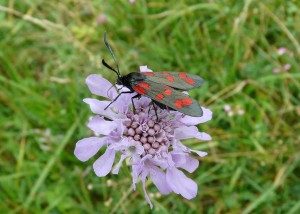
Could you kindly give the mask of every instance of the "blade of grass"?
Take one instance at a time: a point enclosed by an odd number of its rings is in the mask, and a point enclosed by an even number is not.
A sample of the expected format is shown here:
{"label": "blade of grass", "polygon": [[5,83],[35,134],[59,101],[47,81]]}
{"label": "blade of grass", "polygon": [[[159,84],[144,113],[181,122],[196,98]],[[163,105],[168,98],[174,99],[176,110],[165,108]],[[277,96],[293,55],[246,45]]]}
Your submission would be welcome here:
{"label": "blade of grass", "polygon": [[53,166],[66,145],[69,141],[72,136],[75,132],[80,120],[78,119],[77,119],[67,132],[64,138],[57,148],[55,152],[48,162],[44,169],[36,181],[26,201],[24,202],[23,206],[26,210],[30,206],[34,199],[36,193],[46,178],[50,171]]}
{"label": "blade of grass", "polygon": [[293,44],[295,48],[298,55],[300,56],[300,45],[298,41],[293,35],[290,31],[280,19],[264,4],[260,2],[260,5],[265,11],[274,21],[274,22],[278,24],[278,25],[281,29],[287,36]]}
{"label": "blade of grass", "polygon": [[295,214],[300,212],[300,201],[298,202],[289,210],[287,214]]}
{"label": "blade of grass", "polygon": [[247,206],[247,208],[243,210],[242,214],[246,214],[251,213],[261,204],[266,201],[269,200],[272,195],[275,194],[275,190],[282,184],[293,169],[298,166],[300,159],[300,153],[297,153],[293,155],[279,171],[276,176],[272,186],[265,190],[262,195],[261,195],[255,200]]}

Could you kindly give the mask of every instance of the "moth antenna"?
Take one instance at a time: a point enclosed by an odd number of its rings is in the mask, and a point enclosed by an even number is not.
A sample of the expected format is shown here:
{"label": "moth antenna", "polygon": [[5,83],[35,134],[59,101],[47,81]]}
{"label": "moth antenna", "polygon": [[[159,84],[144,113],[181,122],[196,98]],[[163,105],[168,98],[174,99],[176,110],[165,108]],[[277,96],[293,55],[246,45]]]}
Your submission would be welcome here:
{"label": "moth antenna", "polygon": [[104,59],[102,59],[102,64],[109,69],[115,72],[116,73],[119,78],[120,76],[120,74],[114,69],[109,65],[106,63]]}
{"label": "moth antenna", "polygon": [[117,71],[113,70],[118,74],[119,77],[120,75],[118,63],[115,57],[114,53],[112,49],[107,41],[106,36],[106,31],[104,34],[104,42],[106,46],[109,50],[114,60],[115,64],[117,68]]}

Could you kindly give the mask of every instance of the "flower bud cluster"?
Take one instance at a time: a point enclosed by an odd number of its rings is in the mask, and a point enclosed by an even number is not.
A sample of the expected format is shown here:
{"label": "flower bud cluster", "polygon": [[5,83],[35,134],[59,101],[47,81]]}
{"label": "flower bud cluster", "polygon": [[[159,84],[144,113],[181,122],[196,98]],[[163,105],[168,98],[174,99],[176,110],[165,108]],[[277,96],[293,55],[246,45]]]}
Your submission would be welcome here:
{"label": "flower bud cluster", "polygon": [[[154,155],[158,153],[162,153],[167,152],[171,142],[173,138],[174,130],[170,125],[171,124],[166,123],[161,120],[162,118],[158,121],[156,119],[156,115],[154,110],[149,111],[149,107],[145,108],[141,108],[137,109],[135,113],[131,113],[127,114],[128,120],[124,121],[125,130],[124,131],[124,135],[128,137],[129,140],[134,140],[141,143],[144,148],[146,154]],[[163,110],[158,109],[157,112],[161,117],[161,111]]]}

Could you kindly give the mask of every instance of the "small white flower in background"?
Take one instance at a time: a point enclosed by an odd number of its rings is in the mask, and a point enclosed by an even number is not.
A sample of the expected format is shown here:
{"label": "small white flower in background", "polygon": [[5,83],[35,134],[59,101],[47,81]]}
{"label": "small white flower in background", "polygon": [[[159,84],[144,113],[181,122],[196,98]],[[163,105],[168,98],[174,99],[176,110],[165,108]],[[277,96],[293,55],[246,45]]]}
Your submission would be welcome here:
{"label": "small white flower in background", "polygon": [[113,200],[111,196],[107,201],[104,202],[104,205],[107,207],[109,207],[111,204]]}
{"label": "small white flower in background", "polygon": [[227,112],[231,110],[231,106],[227,104],[225,105],[223,106],[225,107],[223,107],[226,112]]}
{"label": "small white flower in background", "polygon": [[106,186],[110,186],[109,187],[113,185],[113,181],[110,179],[108,179],[106,183],[108,185]]}
{"label": "small white flower in background", "polygon": [[239,116],[244,115],[245,111],[242,109],[241,108],[239,105],[234,109],[232,109],[230,105],[226,104],[223,106],[223,108],[226,112],[229,117],[231,117],[235,115],[236,114],[241,115]]}
{"label": "small white flower in background", "polygon": [[99,14],[97,18],[97,22],[99,25],[103,24],[107,22],[107,18],[105,14],[104,13],[100,13],[102,14]]}
{"label": "small white flower in background", "polygon": [[90,182],[87,186],[88,191],[89,190],[92,190],[93,188],[93,186]]}
{"label": "small white flower in background", "polygon": [[226,104],[223,106],[223,108],[226,112],[229,117],[231,117],[235,114],[234,113],[230,105]]}
{"label": "small white flower in background", "polygon": [[238,109],[237,112],[238,115],[244,115],[245,113],[246,112],[242,109]]}
{"label": "small white flower in background", "polygon": [[285,64],[280,68],[275,68],[273,69],[273,73],[277,74],[283,71],[287,71],[291,69],[291,65],[289,64]]}
{"label": "small white flower in background", "polygon": [[277,54],[280,56],[287,54],[288,56],[293,57],[294,55],[294,53],[288,49],[284,47],[281,47],[277,49]]}
{"label": "small white flower in background", "polygon": [[227,114],[230,118],[231,117],[235,114],[234,113],[231,109],[231,111],[228,111]]}
{"label": "small white flower in background", "polygon": [[276,74],[280,72],[280,69],[278,68],[274,68],[273,70],[274,71],[272,72]]}
{"label": "small white flower in background", "polygon": [[291,66],[290,64],[285,64],[283,67],[284,70],[286,71],[290,70]]}
{"label": "small white flower in background", "polygon": [[288,52],[288,50],[286,48],[282,47],[278,49],[277,52],[278,55],[282,55]]}

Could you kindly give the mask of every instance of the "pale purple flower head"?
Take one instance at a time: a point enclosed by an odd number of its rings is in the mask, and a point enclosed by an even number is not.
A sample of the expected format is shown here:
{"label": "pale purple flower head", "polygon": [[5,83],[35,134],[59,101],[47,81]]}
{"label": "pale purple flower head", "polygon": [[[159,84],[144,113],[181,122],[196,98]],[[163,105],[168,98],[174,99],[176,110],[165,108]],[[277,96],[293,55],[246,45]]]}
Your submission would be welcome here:
{"label": "pale purple flower head", "polygon": [[[190,156],[192,152],[203,158],[208,153],[190,149],[182,144],[181,140],[192,138],[196,138],[200,140],[211,140],[211,136],[206,133],[198,131],[196,125],[212,119],[212,112],[208,109],[202,107],[203,113],[203,117],[194,117],[188,116],[176,111],[164,110],[157,107],[158,121],[152,105],[150,105],[151,100],[147,97],[143,97],[135,101],[136,110],[134,114],[130,98],[137,94],[122,94],[108,109],[104,110],[105,108],[118,94],[116,90],[110,82],[98,75],[93,74],[87,77],[86,82],[91,92],[96,95],[110,99],[107,101],[100,101],[96,99],[88,98],[84,100],[90,107],[95,116],[88,122],[88,127],[99,137],[93,137],[85,138],[77,142],[74,153],[77,158],[82,161],[86,161],[98,153],[101,147],[105,146],[106,152],[94,162],[93,167],[96,175],[100,177],[105,176],[110,172],[117,174],[124,160],[128,158],[132,169],[133,190],[138,180],[142,181],[145,197],[152,209],[152,204],[146,191],[145,187],[146,177],[151,178],[155,185],[162,194],[167,194],[171,192],[182,195],[185,199],[193,199],[197,194],[197,184],[191,179],[186,176],[180,169],[183,169],[190,173],[194,172],[198,168],[199,164],[198,160]],[[145,65],[140,67],[141,72],[150,71]],[[116,154],[120,153],[120,160],[114,165]]]}
{"label": "pale purple flower head", "polygon": [[273,74],[274,73],[276,74],[280,72],[280,68],[274,68],[273,70]]}
{"label": "pale purple flower head", "polygon": [[104,13],[100,13],[97,18],[97,22],[100,26],[101,25],[107,22],[107,17]]}
{"label": "pale purple flower head", "polygon": [[287,48],[283,47],[282,47],[278,49],[277,52],[278,55],[282,55],[288,52]]}
{"label": "pale purple flower head", "polygon": [[286,71],[290,70],[291,66],[290,64],[285,64],[283,67],[284,70]]}

